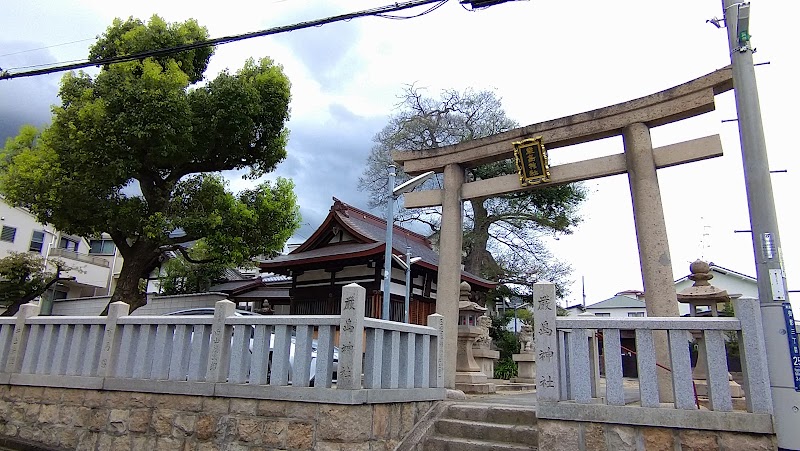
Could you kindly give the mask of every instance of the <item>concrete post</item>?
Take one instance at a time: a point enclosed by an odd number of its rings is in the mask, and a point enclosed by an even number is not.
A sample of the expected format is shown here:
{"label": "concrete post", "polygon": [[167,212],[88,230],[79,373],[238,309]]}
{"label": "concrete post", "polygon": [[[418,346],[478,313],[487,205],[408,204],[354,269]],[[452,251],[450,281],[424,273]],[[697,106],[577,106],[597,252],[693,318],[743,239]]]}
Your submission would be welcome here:
{"label": "concrete post", "polygon": [[443,369],[444,363],[444,348],[442,345],[444,341],[444,317],[440,314],[432,314],[427,316],[427,325],[437,330],[437,334],[436,341],[437,345],[434,353],[429,354],[429,362],[428,366],[430,370],[428,381],[431,387],[435,387],[440,388],[444,387],[444,373]]}
{"label": "concrete post", "polygon": [[442,223],[440,247],[441,252],[439,263],[437,285],[437,298],[436,311],[444,317],[444,386],[449,389],[455,389],[455,383],[458,325],[458,304],[460,292],[460,283],[463,230],[463,210],[461,190],[464,179],[464,170],[459,164],[448,164],[444,170],[444,190],[442,202]]}
{"label": "concrete post", "polygon": [[22,363],[30,331],[26,324],[28,318],[39,315],[39,305],[29,303],[21,305],[16,316],[11,345],[8,358],[6,364],[5,372],[11,374],[19,372],[22,367]]}
{"label": "concrete post", "polygon": [[[652,148],[652,144],[648,127],[642,123],[636,123],[624,127],[623,138],[635,223],[644,288],[647,315],[651,317],[678,317],[679,313],[662,203]],[[654,335],[657,362],[662,365],[668,365],[670,360],[666,332],[656,331]],[[671,377],[666,370],[658,368],[659,396],[662,402],[673,402]]]}
{"label": "concrete post", "polygon": [[537,379],[537,399],[541,402],[556,402],[560,400],[560,387],[559,360],[563,360],[557,353],[559,352],[557,343],[556,320],[557,307],[555,293],[555,284],[539,282],[533,285],[534,315],[534,353],[538,358]]}
{"label": "concrete post", "polygon": [[102,348],[100,354],[98,376],[105,377],[113,376],[113,372],[116,367],[116,360],[118,352],[121,335],[117,333],[118,322],[120,318],[129,315],[130,305],[123,302],[115,302],[109,305],[105,328],[103,334]]}
{"label": "concrete post", "polygon": [[232,326],[227,325],[227,317],[233,316],[235,309],[235,304],[227,300],[223,300],[215,303],[214,318],[211,333],[211,344],[206,375],[206,382],[223,382],[226,380],[231,346]]}
{"label": "concrete post", "polygon": [[357,390],[362,388],[361,374],[362,370],[362,359],[364,344],[364,322],[366,290],[357,284],[353,283],[343,286],[340,325],[340,346],[337,389]]}
{"label": "concrete post", "polygon": [[800,450],[800,392],[795,390],[787,337],[785,328],[781,302],[788,301],[780,237],[770,176],[768,160],[750,39],[749,24],[750,4],[731,0],[723,0],[722,5],[728,36],[746,188],[759,295],[762,310],[764,337],[767,351],[767,359],[773,403],[776,435],[779,449]]}

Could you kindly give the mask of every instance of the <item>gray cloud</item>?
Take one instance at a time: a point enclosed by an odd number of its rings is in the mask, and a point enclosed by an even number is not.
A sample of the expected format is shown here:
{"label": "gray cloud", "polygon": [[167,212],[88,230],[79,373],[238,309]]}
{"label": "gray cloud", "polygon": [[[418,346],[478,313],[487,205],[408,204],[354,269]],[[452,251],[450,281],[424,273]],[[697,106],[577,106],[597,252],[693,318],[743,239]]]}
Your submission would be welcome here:
{"label": "gray cloud", "polygon": [[331,119],[324,124],[314,123],[302,120],[292,121],[292,132],[288,148],[289,157],[282,163],[277,172],[283,176],[290,177],[295,181],[297,195],[300,200],[304,226],[296,233],[296,238],[306,239],[320,224],[327,214],[332,203],[332,198],[336,197],[347,203],[366,210],[368,199],[367,193],[358,191],[358,179],[362,172],[372,145],[372,137],[385,125],[386,117],[365,117],[355,114],[344,105],[334,104],[329,107]]}
{"label": "gray cloud", "polygon": [[[364,169],[372,144],[372,137],[385,125],[387,118],[382,116],[361,116],[350,111],[345,105],[333,104],[328,109],[330,118],[322,123],[300,119],[293,119],[289,125],[291,132],[287,150],[287,157],[268,178],[285,177],[293,180],[302,218],[302,225],[289,242],[299,243],[311,236],[327,215],[335,197],[347,203],[366,210],[368,199],[367,193],[358,191],[358,179]],[[232,171],[225,174],[232,181],[232,189],[237,190],[256,182],[236,180],[248,171]]]}
{"label": "gray cloud", "polygon": [[[312,78],[316,80],[326,92],[335,91],[347,81],[358,67],[366,65],[364,59],[352,51],[361,36],[361,28],[356,21],[327,24],[323,26],[277,35],[274,39],[290,48],[295,56],[308,70]],[[285,20],[293,23],[307,20],[311,17],[316,19],[340,14],[344,11],[331,9],[333,5],[315,3]]]}
{"label": "gray cloud", "polygon": [[[4,145],[6,138],[15,136],[18,132],[21,125],[30,124],[41,127],[49,123],[51,115],[51,105],[58,103],[58,85],[62,74],[50,74],[48,75],[6,80],[0,80],[0,145]],[[0,57],[0,67],[6,70],[38,64],[51,63],[57,61],[47,50],[33,53],[21,53]],[[0,48],[3,54],[9,54],[32,48],[42,47],[42,43],[21,41],[9,42],[0,42]]]}

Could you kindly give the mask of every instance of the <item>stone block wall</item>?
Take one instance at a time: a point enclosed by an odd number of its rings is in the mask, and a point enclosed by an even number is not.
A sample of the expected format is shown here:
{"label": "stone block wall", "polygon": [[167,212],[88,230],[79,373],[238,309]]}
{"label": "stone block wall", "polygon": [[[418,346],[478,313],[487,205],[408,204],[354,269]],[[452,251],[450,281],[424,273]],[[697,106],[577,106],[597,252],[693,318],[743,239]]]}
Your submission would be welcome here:
{"label": "stone block wall", "polygon": [[393,450],[421,417],[432,407],[432,401],[365,405],[343,405],[248,399],[156,394],[0,385],[0,437],[42,444],[57,449],[104,451],[109,450],[173,450],[196,451],[219,450],[343,450],[352,451]]}
{"label": "stone block wall", "polygon": [[614,424],[539,419],[539,451],[668,451],[771,451],[778,448],[773,434],[755,434],[719,431],[662,428],[658,427],[619,425]]}

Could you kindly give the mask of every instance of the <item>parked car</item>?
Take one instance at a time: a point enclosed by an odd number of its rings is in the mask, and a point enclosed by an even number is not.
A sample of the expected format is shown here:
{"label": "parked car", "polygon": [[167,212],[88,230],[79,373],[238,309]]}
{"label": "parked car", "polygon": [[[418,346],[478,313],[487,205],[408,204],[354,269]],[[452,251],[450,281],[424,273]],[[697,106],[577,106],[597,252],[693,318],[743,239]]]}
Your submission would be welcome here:
{"label": "parked car", "polygon": [[[215,311],[214,307],[205,307],[201,308],[192,308],[166,313],[163,315],[172,316],[213,316]],[[311,361],[310,366],[309,384],[313,387],[315,378],[317,355],[318,341],[313,338],[312,343]],[[289,377],[291,381],[292,370],[294,366],[295,348],[296,337],[292,334],[289,355]],[[332,377],[332,381],[336,382],[338,371],[339,348],[334,347],[333,352]],[[262,316],[256,313],[238,309],[234,311],[234,316]],[[273,331],[270,338],[269,350],[271,355],[274,346],[275,336]],[[250,343],[249,347],[252,354],[254,331],[251,331]]]}

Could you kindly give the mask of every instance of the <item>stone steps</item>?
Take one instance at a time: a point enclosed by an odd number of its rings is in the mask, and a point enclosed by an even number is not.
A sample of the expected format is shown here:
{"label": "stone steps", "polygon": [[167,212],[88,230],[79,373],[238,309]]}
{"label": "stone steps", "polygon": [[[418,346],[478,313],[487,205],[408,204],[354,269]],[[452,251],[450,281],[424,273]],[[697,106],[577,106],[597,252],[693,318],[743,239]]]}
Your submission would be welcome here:
{"label": "stone steps", "polygon": [[530,391],[535,390],[536,386],[535,384],[521,383],[505,383],[496,385],[496,391],[501,392],[509,392],[526,391]]}
{"label": "stone steps", "polygon": [[498,424],[472,421],[448,419],[440,419],[436,424],[436,432],[442,435],[477,440],[484,440],[498,442],[525,444],[537,444],[538,440],[538,429],[534,426],[528,426],[505,424]]}
{"label": "stone steps", "polygon": [[436,419],[431,432],[416,449],[426,451],[486,451],[490,450],[509,451],[536,450],[538,445],[538,432],[536,414],[534,408],[473,403],[453,403],[446,408],[440,417]]}
{"label": "stone steps", "polygon": [[532,408],[527,408],[514,406],[483,404],[456,403],[449,406],[445,413],[447,418],[480,422],[511,425],[520,425],[535,426],[537,422],[536,411]]}
{"label": "stone steps", "polygon": [[424,451],[527,451],[536,450],[536,447],[532,447],[524,445],[485,441],[475,441],[453,437],[433,436],[427,439],[422,449]]}

